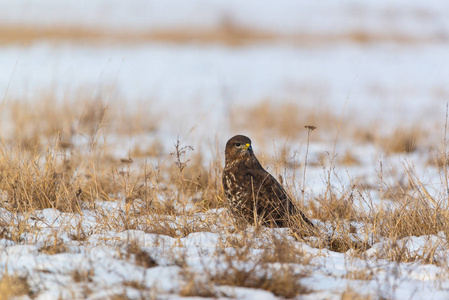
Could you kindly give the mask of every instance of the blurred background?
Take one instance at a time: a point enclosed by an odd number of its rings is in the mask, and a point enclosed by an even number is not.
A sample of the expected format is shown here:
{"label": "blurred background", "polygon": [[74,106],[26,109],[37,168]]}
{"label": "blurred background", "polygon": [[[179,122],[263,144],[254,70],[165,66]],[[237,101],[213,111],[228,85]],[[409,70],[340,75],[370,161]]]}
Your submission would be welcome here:
{"label": "blurred background", "polygon": [[338,130],[355,143],[376,142],[402,131],[426,141],[433,131],[438,142],[443,136],[446,107],[449,97],[449,2],[436,0],[423,2],[399,0],[386,2],[358,0],[334,1],[299,1],[295,0],[265,1],[209,0],[162,1],[144,0],[94,0],[88,1],[62,0],[0,0],[0,95],[2,99],[1,133],[4,142],[20,138],[23,143],[57,134],[64,143],[79,143],[98,128],[94,124],[102,123],[102,128],[113,128],[107,140],[118,145],[114,150],[119,157],[141,152],[145,154],[158,153],[171,148],[176,137],[194,146],[223,148],[227,138],[238,133],[247,134],[261,145],[271,145],[275,141],[303,141],[307,134],[304,125],[318,126],[313,138],[325,142],[335,138]]}

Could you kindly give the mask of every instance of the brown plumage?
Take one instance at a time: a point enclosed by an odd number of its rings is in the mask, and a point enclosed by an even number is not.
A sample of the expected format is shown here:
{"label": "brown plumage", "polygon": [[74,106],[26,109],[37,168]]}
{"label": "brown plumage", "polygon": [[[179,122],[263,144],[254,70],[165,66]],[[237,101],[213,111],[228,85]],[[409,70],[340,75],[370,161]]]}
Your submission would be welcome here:
{"label": "brown plumage", "polygon": [[242,218],[252,224],[259,223],[265,226],[276,227],[288,227],[302,223],[308,224],[313,227],[313,225],[298,208],[295,207],[290,197],[278,181],[263,168],[254,154],[251,145],[251,141],[248,137],[241,135],[236,135],[227,142],[225,152],[225,166],[222,177],[225,194],[229,208],[235,217]]}

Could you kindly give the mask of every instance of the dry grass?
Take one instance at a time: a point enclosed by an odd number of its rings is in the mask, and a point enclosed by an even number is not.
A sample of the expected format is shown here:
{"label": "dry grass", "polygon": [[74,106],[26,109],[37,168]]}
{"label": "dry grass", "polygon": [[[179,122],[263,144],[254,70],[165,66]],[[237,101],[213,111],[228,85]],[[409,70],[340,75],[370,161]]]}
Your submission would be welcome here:
{"label": "dry grass", "polygon": [[[419,261],[427,263],[440,264],[439,259],[435,256],[436,250],[441,244],[430,243],[424,250],[424,254],[409,253],[405,244],[399,240],[412,236],[431,236],[443,232],[448,232],[449,216],[447,209],[448,203],[434,198],[430,196],[423,183],[417,178],[415,170],[410,166],[404,165],[403,174],[396,172],[394,176],[407,179],[397,179],[391,184],[381,180],[381,194],[382,200],[387,199],[391,205],[378,207],[361,211],[355,203],[364,203],[369,206],[373,205],[368,192],[364,190],[371,187],[364,188],[356,185],[339,191],[332,184],[328,183],[328,188],[326,193],[317,197],[309,203],[308,207],[314,219],[318,219],[327,224],[329,230],[327,236],[322,234],[320,242],[313,244],[317,247],[325,247],[333,251],[345,252],[351,249],[360,254],[371,247],[371,245],[380,241],[388,241],[378,257],[400,262]],[[356,237],[359,232],[368,233],[369,239],[364,240]],[[358,224],[357,228],[351,224]]]}
{"label": "dry grass", "polygon": [[33,295],[32,290],[31,292],[30,286],[26,277],[17,275],[11,275],[4,273],[0,280],[0,299],[4,300],[15,298],[15,297],[26,296],[26,295],[32,297]]}
{"label": "dry grass", "polygon": [[[4,194],[8,196],[8,208],[18,211],[29,211],[33,209],[54,208],[64,211],[76,212],[96,199],[109,200],[110,196],[121,192],[131,199],[148,192],[142,184],[136,182],[133,176],[124,180],[126,174],[122,170],[124,161],[110,156],[107,152],[106,136],[112,132],[120,136],[124,134],[128,136],[155,131],[157,118],[143,118],[141,114],[146,110],[140,110],[136,113],[107,105],[99,98],[92,99],[86,98],[77,100],[77,106],[63,101],[58,101],[52,96],[45,95],[42,101],[17,100],[11,103],[7,102],[2,104],[2,115],[6,116],[4,122],[10,130],[4,132],[3,139],[4,143],[0,153],[0,188]],[[149,175],[145,173],[135,177],[139,178]],[[110,118],[114,118],[113,124],[109,123]],[[134,180],[135,186],[128,186]]]}
{"label": "dry grass", "polygon": [[93,44],[112,43],[131,43],[154,42],[177,43],[187,43],[191,42],[200,43],[220,43],[228,45],[240,45],[250,43],[276,40],[277,39],[283,39],[270,33],[236,27],[230,23],[224,23],[220,27],[208,29],[188,29],[188,28],[152,30],[148,31],[143,30],[137,31],[102,30],[97,28],[71,27],[42,27],[38,28],[34,27],[16,26],[0,27],[0,43],[4,44],[9,43],[27,43],[39,40],[49,40],[55,42],[61,41],[82,42],[88,42]]}
{"label": "dry grass", "polygon": [[60,240],[55,240],[55,242],[53,244],[44,246],[39,249],[40,252],[45,254],[52,255],[63,253],[67,252],[68,250],[67,246]]}
{"label": "dry grass", "polygon": [[135,158],[156,157],[160,157],[165,153],[165,149],[164,146],[160,140],[156,139],[149,146],[144,148],[140,145],[135,145],[133,149],[131,150],[130,155],[130,156]]}
{"label": "dry grass", "polygon": [[354,280],[361,280],[368,281],[372,279],[374,275],[373,270],[369,269],[354,269],[356,270],[351,270],[346,274],[346,278]]}
{"label": "dry grass", "polygon": [[307,132],[303,127],[307,125],[313,125],[317,126],[319,130],[313,134],[324,134],[325,137],[331,135],[335,136],[336,126],[341,120],[335,115],[329,111],[323,110],[322,107],[318,108],[302,107],[294,102],[284,102],[281,104],[266,100],[250,107],[243,107],[237,106],[232,108],[230,117],[231,118],[230,124],[235,128],[248,128],[250,131],[250,136],[259,141],[265,141],[267,135],[272,136],[297,139],[300,138],[307,139]]}
{"label": "dry grass", "polygon": [[385,151],[388,153],[407,153],[412,152],[416,149],[420,138],[425,134],[417,128],[413,128],[409,129],[405,128],[398,128],[393,132],[389,135],[381,138],[380,143]]}
{"label": "dry grass", "polygon": [[408,236],[416,236],[436,234],[437,232],[447,230],[448,214],[442,209],[438,208],[436,209],[418,199],[412,199],[403,203],[392,211],[388,213],[388,215],[383,217],[379,227],[382,231],[381,235],[397,238],[402,238]]}
{"label": "dry grass", "polygon": [[[246,287],[262,289],[273,293],[274,295],[286,298],[292,298],[303,294],[307,294],[312,291],[301,284],[300,280],[308,275],[306,269],[299,271],[294,267],[299,265],[306,266],[310,264],[312,257],[308,255],[302,250],[296,247],[295,243],[283,236],[269,234],[267,235],[261,231],[255,230],[250,236],[244,231],[237,234],[232,234],[233,239],[227,238],[227,244],[223,245],[216,250],[216,264],[204,265],[206,276],[208,281],[216,285],[222,285],[240,287]],[[261,237],[267,238],[267,244],[263,246],[263,251],[255,256],[253,250],[257,247],[254,241]]]}
{"label": "dry grass", "polygon": [[[357,120],[345,112],[332,111],[322,106],[309,107],[301,105],[294,101],[277,103],[267,99],[249,107],[236,105],[230,107],[230,124],[233,131],[240,131],[244,129],[258,144],[267,147],[272,147],[273,139],[294,140],[306,141],[308,137],[308,131],[304,129],[305,125],[317,127],[310,136],[310,142],[322,141],[334,142],[336,138],[345,142],[359,144],[373,144],[378,147],[387,155],[402,153],[410,153],[429,143],[428,137],[432,134],[427,128],[418,126],[399,126],[393,130],[382,127],[380,121],[373,121],[363,125],[357,124]],[[347,149],[340,156],[337,161],[340,165],[351,166],[359,165],[360,162],[351,150]],[[279,154],[280,159],[284,159],[286,165],[291,163],[288,156],[288,145],[283,145]],[[315,89],[309,92],[306,87],[302,87],[299,92],[304,94],[315,93]],[[273,137],[267,141],[267,136]],[[288,165],[294,168],[296,165]]]}
{"label": "dry grass", "polygon": [[265,248],[260,257],[260,261],[267,264],[272,263],[277,263],[290,264],[294,263],[298,264],[309,265],[313,256],[308,255],[305,251],[296,247],[293,242],[289,240],[284,236],[278,236],[274,235],[270,237],[270,247]]}
{"label": "dry grass", "polygon": [[271,269],[268,267],[261,267],[258,265],[247,270],[233,266],[219,272],[210,278],[211,281],[220,285],[224,285],[262,289],[273,293],[274,295],[286,298],[292,298],[299,295],[311,293],[311,291],[301,284],[300,281],[305,275],[295,273],[292,267],[286,266],[279,269]]}
{"label": "dry grass", "polygon": [[356,207],[353,204],[353,199],[354,195],[350,193],[346,195],[339,196],[333,193],[323,198],[317,198],[316,201],[311,203],[310,208],[312,210],[314,218],[319,219],[323,221],[332,220],[338,220],[342,219],[352,221],[361,219],[361,213],[357,211]]}
{"label": "dry grass", "polygon": [[8,195],[8,209],[12,211],[18,211],[22,212],[31,211],[36,209],[53,208],[69,212],[79,211],[80,207],[81,194],[80,189],[82,184],[80,179],[74,176],[73,172],[65,172],[63,169],[63,162],[59,164],[55,151],[47,150],[46,151],[32,158],[11,154],[4,152],[0,152],[0,188],[4,194]]}
{"label": "dry grass", "polygon": [[355,290],[348,286],[341,296],[341,300],[371,300],[373,297],[369,295],[363,295],[355,291]]}
{"label": "dry grass", "polygon": [[180,274],[184,282],[181,286],[179,293],[180,296],[185,297],[212,297],[214,298],[221,294],[217,292],[213,282],[210,281],[194,272],[187,269],[183,269]]}
{"label": "dry grass", "polygon": [[71,275],[74,281],[74,282],[78,283],[79,282],[92,282],[95,274],[94,273],[94,269],[75,269],[72,273]]}
{"label": "dry grass", "polygon": [[104,142],[98,138],[112,133],[122,136],[128,136],[152,133],[157,130],[160,117],[151,111],[148,106],[129,107],[124,103],[116,99],[116,95],[111,95],[106,88],[104,92],[96,94],[89,91],[89,87],[75,92],[65,100],[57,99],[55,93],[45,92],[37,93],[36,98],[30,99],[16,99],[1,104],[2,126],[11,130],[3,131],[3,140],[9,144],[17,145],[23,149],[37,150],[41,152],[47,144],[56,140],[58,148],[69,151],[73,150],[75,138],[82,138],[90,146],[96,146],[91,143]]}
{"label": "dry grass", "polygon": [[[193,269],[187,265],[184,255],[176,256],[175,263],[182,268],[180,273],[181,283],[179,292],[182,296],[195,297],[232,297],[218,287],[222,286],[245,287],[263,289],[283,298],[292,298],[304,294],[311,293],[310,289],[303,286],[300,281],[307,275],[305,270],[298,271],[296,266],[309,264],[312,257],[296,247],[294,243],[285,236],[272,235],[256,230],[251,233],[247,231],[233,232],[226,232],[224,241],[220,242],[213,255],[214,261],[203,262],[200,270]],[[258,254],[253,254],[256,247],[255,240],[262,237],[268,239],[263,251]]]}
{"label": "dry grass", "polygon": [[448,202],[444,201],[438,201],[429,195],[423,183],[419,180],[413,167],[405,164],[403,177],[407,178],[406,184],[402,181],[396,181],[393,185],[384,183],[387,197],[396,204],[393,208],[387,211],[377,211],[381,216],[374,216],[379,222],[379,227],[381,230],[381,235],[397,239],[408,236],[432,235],[442,231],[447,232],[447,227],[449,215],[447,211]]}
{"label": "dry grass", "polygon": [[[204,273],[188,268],[185,260],[178,259],[182,281],[178,292],[183,296],[221,297],[218,287],[223,285],[264,289],[278,296],[290,298],[311,292],[300,283],[307,274],[307,267],[314,265],[313,258],[304,251],[288,236],[267,235],[263,228],[239,227],[227,214],[213,210],[225,206],[221,184],[222,158],[220,149],[214,150],[215,159],[205,163],[204,154],[178,139],[170,153],[155,140],[155,151],[133,150],[129,157],[117,158],[108,153],[107,135],[128,136],[153,132],[158,127],[158,123],[145,123],[130,112],[117,113],[117,109],[97,100],[80,110],[48,100],[42,102],[40,107],[26,107],[29,102],[19,102],[11,106],[5,105],[4,112],[15,114],[14,118],[9,118],[11,133],[5,133],[4,143],[0,148],[0,189],[2,200],[0,207],[16,214],[0,217],[0,237],[22,243],[22,234],[34,229],[27,223],[40,209],[53,208],[82,217],[83,209],[95,212],[98,226],[88,231],[81,227],[82,218],[74,228],[63,228],[74,241],[84,242],[94,233],[135,229],[177,238],[179,242],[173,248],[184,247],[180,239],[194,232],[219,232],[223,238],[215,254],[222,266],[206,265]],[[399,262],[416,261],[441,265],[446,263],[435,254],[442,244],[429,243],[419,254],[409,251],[402,240],[412,236],[436,235],[441,232],[448,233],[449,216],[445,199],[434,199],[427,192],[411,167],[404,166],[403,174],[392,174],[395,178],[392,185],[381,178],[379,187],[371,186],[365,187],[354,184],[337,189],[331,179],[336,165],[331,158],[329,164],[322,164],[328,189],[322,194],[316,196],[292,189],[291,195],[301,194],[307,204],[301,207],[306,215],[321,222],[314,233],[297,238],[308,245],[351,254],[361,259],[373,243],[386,242],[376,258]],[[258,130],[297,138],[308,133],[303,127],[311,122],[321,123],[323,116],[308,113],[294,106],[276,107],[264,103],[245,111],[255,123]],[[157,261],[136,242],[132,240],[119,250],[121,258],[146,269],[157,266]],[[301,164],[288,164],[290,150],[287,146],[275,160],[275,167],[280,175],[285,168],[295,173],[292,178],[301,178],[307,183],[306,168],[302,174]],[[381,189],[381,201],[389,201],[392,206],[362,210],[357,203],[373,204],[369,196],[370,189]],[[55,234],[39,252],[51,255],[66,252],[67,248]],[[371,280],[375,275],[369,270],[351,270],[346,276],[348,280]],[[92,282],[94,269],[74,271],[71,275],[75,282]],[[119,213],[113,214],[98,205],[98,199],[120,204]],[[348,166],[359,163],[351,152],[346,152],[342,159],[336,162]],[[355,298],[370,299],[349,289],[342,294],[343,299]],[[326,116],[322,129],[334,128],[338,118]],[[126,287],[144,291],[149,289],[138,282],[130,281],[125,283]],[[392,144],[387,142],[384,151],[397,152]],[[25,285],[20,288],[21,293],[30,295],[29,287]],[[295,123],[289,127],[284,121],[289,115]],[[76,137],[84,136],[86,143],[76,144]],[[409,141],[401,141],[402,149],[410,148]],[[136,125],[120,128],[120,124],[129,122]],[[22,220],[14,219],[18,213],[23,215]],[[368,238],[361,239],[363,231]],[[409,131],[400,136],[410,136]]]}
{"label": "dry grass", "polygon": [[141,266],[145,268],[149,268],[154,267],[158,265],[157,263],[151,256],[147,251],[144,251],[137,241],[133,240],[126,246],[124,256],[127,260],[133,260],[136,265]]}
{"label": "dry grass", "polygon": [[375,124],[359,127],[354,128],[352,135],[353,139],[361,143],[374,144],[382,149],[385,154],[409,153],[413,152],[423,145],[428,143],[427,138],[431,135],[429,131],[423,127],[415,125],[410,127],[404,126],[400,126],[392,130],[387,129],[387,133],[384,133],[380,126]]}
{"label": "dry grass", "polygon": [[203,43],[207,44],[214,43],[224,44],[230,46],[237,46],[253,43],[281,41],[304,45],[317,45],[333,43],[356,43],[360,44],[385,42],[403,44],[416,44],[445,41],[442,35],[428,36],[409,35],[402,33],[387,32],[381,33],[357,30],[334,34],[324,33],[297,32],[290,34],[285,34],[246,28],[238,25],[230,18],[224,16],[221,24],[214,28],[201,29],[195,28],[184,28],[141,30],[107,30],[99,28],[60,26],[47,26],[35,27],[20,25],[4,25],[0,27],[0,44],[23,43],[30,43],[41,40],[46,40],[54,42],[81,42],[95,44],[115,43],[130,44],[148,42],[181,43]]}
{"label": "dry grass", "polygon": [[347,166],[351,166],[360,165],[360,161],[357,158],[351,151],[347,150],[346,150],[344,154],[340,159],[339,157],[338,163]]}

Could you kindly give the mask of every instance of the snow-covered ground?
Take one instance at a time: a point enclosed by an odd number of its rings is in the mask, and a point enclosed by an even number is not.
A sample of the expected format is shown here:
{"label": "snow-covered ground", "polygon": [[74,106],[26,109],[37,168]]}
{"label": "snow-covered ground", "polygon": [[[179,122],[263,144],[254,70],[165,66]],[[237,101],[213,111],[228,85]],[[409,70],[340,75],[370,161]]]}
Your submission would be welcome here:
{"label": "snow-covered ground", "polygon": [[[388,132],[400,127],[433,129],[431,137],[410,154],[388,155],[377,145],[345,139],[336,145],[337,160],[348,151],[360,162],[353,166],[338,165],[330,177],[338,190],[357,184],[371,185],[369,202],[354,203],[363,210],[369,211],[382,203],[378,188],[381,175],[385,181],[404,181],[404,165],[410,163],[432,199],[440,199],[444,192],[439,170],[431,164],[430,148],[439,149],[443,140],[446,105],[449,100],[449,4],[444,1],[413,2],[407,1],[277,1],[275,6],[269,1],[146,1],[142,0],[118,1],[0,0],[0,25],[81,27],[129,31],[216,28],[230,23],[234,26],[278,34],[313,34],[324,36],[324,42],[305,44],[283,40],[231,46],[225,44],[145,42],[130,44],[51,43],[42,39],[30,44],[0,44],[0,98],[6,104],[27,99],[38,101],[48,92],[60,101],[77,102],[80,91],[91,98],[101,98],[108,106],[125,105],[130,111],[149,107],[150,117],[157,117],[157,129],[147,136],[109,136],[116,158],[126,157],[136,144],[143,144],[157,138],[169,150],[178,136],[184,144],[192,145],[206,157],[214,156],[215,140],[221,152],[228,138],[234,134],[255,132],[249,122],[238,122],[240,128],[230,122],[245,120],[244,108],[253,107],[265,101],[281,105],[288,103],[350,119],[353,125],[363,128],[376,124],[376,131]],[[1,208],[1,220],[6,229],[0,235],[0,272],[25,276],[36,299],[80,298],[103,299],[119,295],[130,299],[149,298],[177,299],[190,284],[209,285],[210,274],[229,267],[228,259],[238,251],[228,240],[245,238],[229,231],[224,208],[187,216],[187,223],[202,224],[202,219],[213,219],[217,223],[178,237],[146,232],[144,228],[117,232],[109,228],[125,228],[123,224],[107,227],[105,215],[118,224],[129,216],[122,196],[115,202],[97,201],[92,210],[87,209],[78,214],[70,214],[51,209],[38,210],[30,214],[15,215]],[[352,252],[340,253],[314,247],[312,243],[296,241],[282,229],[265,229],[250,246],[247,254],[237,269],[251,268],[264,248],[274,247],[273,236],[282,236],[298,251],[297,261],[270,264],[270,270],[288,267],[311,292],[298,296],[305,299],[341,299],[349,290],[377,299],[447,299],[449,291],[447,233],[399,239],[396,243],[406,248],[410,257],[422,257],[424,253],[433,252],[440,263],[426,263],[419,259],[399,263],[385,258],[384,251],[391,242],[387,239],[377,242],[361,256]],[[306,193],[310,201],[323,194],[327,187],[326,172],[332,172],[319,164],[322,156],[334,151],[334,141],[324,140],[311,142],[306,181]],[[253,149],[272,173],[287,175],[270,163],[279,146],[289,143],[291,154],[297,150],[302,162],[305,152],[305,140],[273,136],[266,131],[266,141],[253,144]],[[248,299],[277,299],[273,293],[259,289],[216,284],[212,282],[210,297]],[[391,34],[411,38],[412,42],[397,40],[361,42],[346,39],[325,41],[327,35],[361,33],[381,36]],[[11,117],[2,112],[1,133],[7,136]],[[299,191],[302,185],[292,178],[286,178],[292,190]],[[170,222],[178,230],[186,221],[179,217]],[[144,254],[130,250],[129,244],[137,244]],[[138,255],[142,255],[154,265],[139,261]],[[18,237],[11,237],[7,232],[20,232]],[[331,225],[313,220],[324,228]],[[63,249],[49,254],[47,249]]]}
{"label": "snow-covered ground", "polygon": [[[192,278],[181,276],[181,270],[186,268],[195,273],[200,284],[211,273],[229,268],[226,258],[233,255],[233,248],[225,245],[229,236],[223,232],[194,232],[183,238],[177,238],[135,230],[127,230],[119,232],[105,230],[100,233],[90,235],[84,242],[74,238],[77,232],[88,232],[102,226],[100,213],[84,210],[82,215],[65,214],[52,209],[35,212],[28,224],[37,230],[32,233],[24,233],[20,243],[14,243],[5,238],[0,240],[0,264],[8,273],[26,277],[36,293],[36,299],[80,298],[99,299],[110,298],[116,295],[133,299],[149,298],[178,299],[177,295]],[[447,271],[434,265],[415,263],[397,263],[375,258],[377,252],[382,251],[383,243],[376,244],[368,251],[365,259],[356,258],[349,253],[340,253],[310,247],[287,236],[290,246],[298,251],[297,263],[293,262],[288,263],[294,274],[306,274],[299,282],[313,292],[300,295],[301,299],[341,299],[342,292],[348,289],[366,297],[396,299],[447,299],[448,288]],[[272,293],[252,288],[217,286],[211,289],[217,298],[260,299],[277,299]],[[273,238],[286,236],[282,230],[265,230],[254,243],[245,260],[236,264],[237,268],[250,268]],[[445,244],[446,236],[442,232],[435,236],[414,237],[398,241],[407,243],[411,255],[420,255],[432,238],[439,246],[438,254],[446,258],[449,254]],[[114,204],[97,202],[98,211],[110,211],[109,218],[115,220],[124,212],[124,202]],[[138,260],[137,254],[126,247],[136,242],[148,256],[148,260],[154,260],[154,265],[149,266]],[[63,250],[55,253],[47,253],[44,249],[60,243],[64,246]],[[270,267],[281,268],[282,264],[274,263]],[[220,215],[220,210],[209,213]],[[181,265],[180,259],[185,260],[185,265]]]}
{"label": "snow-covered ground", "polygon": [[357,116],[357,121],[367,124],[374,121],[387,122],[389,126],[408,125],[418,122],[426,124],[444,121],[448,89],[449,67],[447,45],[418,45],[410,49],[410,45],[340,45],[332,47],[315,47],[305,48],[288,45],[259,45],[235,48],[216,46],[147,44],[127,47],[123,46],[95,47],[67,45],[56,47],[46,44],[40,43],[26,47],[8,46],[0,47],[0,87],[7,102],[19,97],[33,99],[37,94],[50,91],[60,98],[74,101],[80,89],[89,94],[102,96],[106,102],[112,103],[118,99],[130,108],[144,105],[157,112],[164,113],[165,121],[160,126],[174,138],[179,135],[185,138],[191,135],[195,141],[206,138],[212,141],[217,134],[229,136],[229,109],[234,106],[251,106],[265,99],[279,103],[288,101],[307,107],[323,106],[323,110],[350,117]]}

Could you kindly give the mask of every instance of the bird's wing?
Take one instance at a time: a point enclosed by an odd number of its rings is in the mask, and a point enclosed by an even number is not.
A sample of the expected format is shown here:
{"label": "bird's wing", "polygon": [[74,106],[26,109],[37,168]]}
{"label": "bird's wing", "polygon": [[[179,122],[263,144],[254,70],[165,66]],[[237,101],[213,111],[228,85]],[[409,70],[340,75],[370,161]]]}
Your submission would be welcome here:
{"label": "bird's wing", "polygon": [[259,186],[255,186],[256,191],[259,189],[265,189],[270,193],[274,193],[277,198],[284,204],[287,204],[286,201],[291,202],[290,198],[280,183],[270,174],[266,170],[262,169],[248,169],[248,174],[254,178],[254,182],[259,184]]}
{"label": "bird's wing", "polygon": [[313,227],[313,223],[303,214],[303,212],[294,205],[292,200],[288,194],[279,182],[270,174],[262,168],[260,169],[248,169],[248,174],[254,178],[254,182],[259,183],[259,187],[255,186],[256,193],[258,189],[266,189],[270,193],[272,192],[277,199],[279,199],[280,204],[283,206],[283,210],[290,216],[299,215],[305,222]]}

